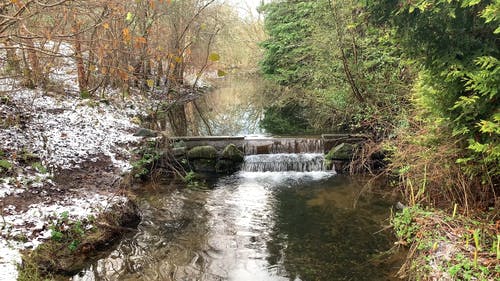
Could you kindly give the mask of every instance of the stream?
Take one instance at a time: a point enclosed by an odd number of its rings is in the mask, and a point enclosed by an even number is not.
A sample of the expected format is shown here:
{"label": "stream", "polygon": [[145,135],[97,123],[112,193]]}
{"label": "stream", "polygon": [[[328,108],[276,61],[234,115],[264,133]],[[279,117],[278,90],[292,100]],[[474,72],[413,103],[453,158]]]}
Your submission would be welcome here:
{"label": "stream", "polygon": [[[367,280],[374,281],[400,280],[392,277],[400,265],[396,256],[387,252],[394,246],[390,229],[384,229],[389,223],[391,203],[375,195],[361,191],[369,184],[369,177],[336,175],[334,171],[324,171],[322,153],[276,153],[272,154],[246,156],[242,171],[232,175],[219,178],[210,189],[197,189],[161,183],[144,185],[135,192],[142,217],[142,221],[135,232],[126,235],[107,256],[94,262],[71,279],[75,281],[106,280],[200,280],[204,281],[227,280],[241,281],[267,280],[271,281],[286,280]],[[225,101],[215,105],[202,100],[206,115],[219,134],[262,134],[257,124],[262,111],[251,102],[245,92],[226,87],[216,92],[214,100]],[[249,80],[237,84],[239,89],[248,87]],[[245,120],[245,126],[238,120]],[[197,131],[203,132],[202,125]]]}

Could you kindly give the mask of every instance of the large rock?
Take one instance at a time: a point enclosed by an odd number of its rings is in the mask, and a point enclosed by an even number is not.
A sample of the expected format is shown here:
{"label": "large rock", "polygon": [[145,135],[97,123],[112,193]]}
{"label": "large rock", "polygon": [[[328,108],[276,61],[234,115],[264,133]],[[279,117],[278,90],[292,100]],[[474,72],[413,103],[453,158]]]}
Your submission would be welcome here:
{"label": "large rock", "polygon": [[354,154],[356,147],[355,145],[347,143],[342,143],[331,149],[325,157],[325,159],[330,161],[333,160],[338,160],[349,161],[353,159]]}
{"label": "large rock", "polygon": [[192,168],[195,172],[208,173],[212,173],[216,172],[217,155],[217,151],[215,147],[211,146],[198,146],[191,149],[187,152],[187,157]]}
{"label": "large rock", "polygon": [[216,159],[217,157],[217,151],[215,147],[211,146],[197,146],[188,151],[187,156],[188,159]]}
{"label": "large rock", "polygon": [[221,159],[228,160],[239,163],[244,161],[244,155],[234,144],[230,144],[226,146],[222,153],[221,158]]}
{"label": "large rock", "polygon": [[225,148],[222,153],[221,158],[217,161],[216,168],[216,173],[228,174],[233,173],[239,170],[244,159],[244,154],[233,144],[228,144]]}

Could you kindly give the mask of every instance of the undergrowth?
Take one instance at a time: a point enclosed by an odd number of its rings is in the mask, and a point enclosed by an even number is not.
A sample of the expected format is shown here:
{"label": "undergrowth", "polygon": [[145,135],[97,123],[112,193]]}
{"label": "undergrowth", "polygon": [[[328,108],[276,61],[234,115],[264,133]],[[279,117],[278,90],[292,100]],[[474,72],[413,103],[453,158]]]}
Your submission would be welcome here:
{"label": "undergrowth", "polygon": [[497,227],[493,222],[486,224],[484,218],[475,219],[454,213],[450,214],[435,209],[425,208],[418,205],[404,209],[393,216],[392,223],[399,239],[398,244],[411,247],[405,264],[399,272],[401,276],[414,280],[499,280],[500,276],[500,237]]}
{"label": "undergrowth", "polygon": [[[448,129],[437,123],[433,124],[423,120],[417,115],[409,119],[408,126],[400,129],[398,139],[386,141],[386,147],[391,153],[389,169],[399,178],[399,184],[403,196],[409,205],[420,204],[440,208],[451,209],[456,203],[464,214],[471,214],[477,211],[488,211],[499,207],[500,201],[498,196],[500,192],[500,186],[495,176],[484,171],[483,177],[477,175],[481,173],[481,165],[474,167],[475,173],[471,172],[471,165],[466,166],[459,162],[466,154],[463,147],[463,139],[452,135]],[[483,179],[489,175],[489,180]]]}

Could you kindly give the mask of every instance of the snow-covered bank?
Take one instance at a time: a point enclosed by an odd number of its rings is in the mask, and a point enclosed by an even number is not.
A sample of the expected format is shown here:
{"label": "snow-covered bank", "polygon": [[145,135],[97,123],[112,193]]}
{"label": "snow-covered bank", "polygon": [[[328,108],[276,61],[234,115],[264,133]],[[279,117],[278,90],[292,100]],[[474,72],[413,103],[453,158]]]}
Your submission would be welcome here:
{"label": "snow-covered bank", "polygon": [[[142,100],[139,96],[127,100],[114,96],[105,97],[101,100],[83,99],[77,96],[67,94],[63,96],[46,93],[40,90],[18,89],[11,90],[13,83],[0,87],[0,159],[9,165],[0,175],[0,206],[1,210],[0,229],[0,280],[15,280],[17,276],[17,265],[20,261],[20,250],[33,249],[51,237],[50,225],[64,213],[72,220],[80,220],[103,213],[109,206],[128,200],[109,186],[102,186],[102,177],[113,175],[118,176],[131,168],[128,162],[131,148],[139,139],[132,134],[139,127],[130,120],[140,114]],[[91,175],[82,179],[87,184],[79,190],[74,182],[60,183],[56,179],[61,172],[67,174],[76,169],[81,175],[91,164],[100,162],[93,170],[104,170],[102,174]],[[16,206],[17,200],[22,206]]]}

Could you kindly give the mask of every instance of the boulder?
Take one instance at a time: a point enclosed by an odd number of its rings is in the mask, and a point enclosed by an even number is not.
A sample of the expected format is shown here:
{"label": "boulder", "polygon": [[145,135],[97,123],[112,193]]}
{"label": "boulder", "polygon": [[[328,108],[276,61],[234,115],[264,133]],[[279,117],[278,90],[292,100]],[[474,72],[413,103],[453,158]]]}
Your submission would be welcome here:
{"label": "boulder", "polygon": [[155,137],[159,134],[157,132],[144,128],[140,128],[133,134],[134,136],[143,137]]}
{"label": "boulder", "polygon": [[230,144],[225,147],[222,153],[221,158],[217,161],[216,166],[216,173],[229,174],[238,171],[244,159],[244,155],[234,144]]}
{"label": "boulder", "polygon": [[215,147],[211,146],[198,146],[189,150],[187,154],[188,159],[214,159],[214,161],[217,157],[217,151]]}
{"label": "boulder", "polygon": [[353,159],[354,154],[356,147],[355,145],[347,143],[342,143],[331,149],[325,157],[325,159],[330,161],[333,160],[338,160],[349,161]]}
{"label": "boulder", "polygon": [[244,154],[233,144],[230,144],[226,146],[222,153],[221,158],[221,159],[225,160],[229,160],[233,162],[239,163],[243,162],[244,158]]}

